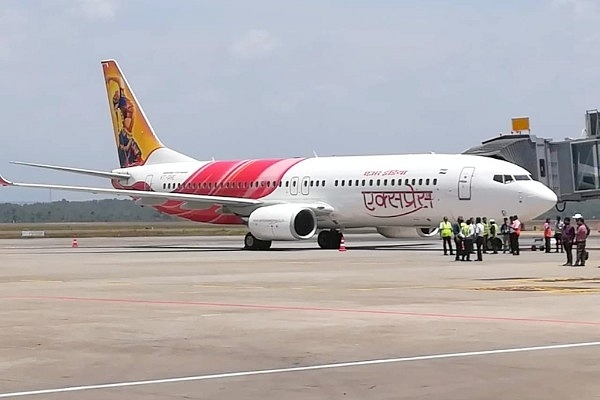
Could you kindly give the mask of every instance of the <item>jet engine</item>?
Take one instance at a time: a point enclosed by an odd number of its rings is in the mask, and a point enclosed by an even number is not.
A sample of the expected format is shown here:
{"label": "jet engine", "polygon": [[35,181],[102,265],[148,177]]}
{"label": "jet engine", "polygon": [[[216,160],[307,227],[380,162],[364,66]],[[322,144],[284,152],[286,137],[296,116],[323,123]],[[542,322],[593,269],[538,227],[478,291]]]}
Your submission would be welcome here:
{"label": "jet engine", "polygon": [[439,228],[437,227],[420,227],[422,228],[417,228],[417,234],[421,237],[429,238],[430,237],[434,237],[438,235],[439,233]]}
{"label": "jet engine", "polygon": [[426,238],[433,237],[439,234],[439,228],[435,227],[421,227],[417,228],[401,227],[378,227],[377,232],[381,235],[387,238],[414,238],[415,236],[413,229],[416,229],[417,236]]}
{"label": "jet engine", "polygon": [[315,233],[317,229],[317,219],[315,213],[310,209],[300,205],[288,204],[278,204],[274,205],[261,207],[251,213],[248,220],[248,227],[250,231],[257,239],[264,240],[299,240],[311,238]]}

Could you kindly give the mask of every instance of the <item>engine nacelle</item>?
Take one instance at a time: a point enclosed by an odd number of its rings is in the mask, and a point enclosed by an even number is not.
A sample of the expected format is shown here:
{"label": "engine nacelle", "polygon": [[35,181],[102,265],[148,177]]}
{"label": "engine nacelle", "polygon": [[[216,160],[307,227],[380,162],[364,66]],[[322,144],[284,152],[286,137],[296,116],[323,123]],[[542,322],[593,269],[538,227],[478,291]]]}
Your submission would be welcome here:
{"label": "engine nacelle", "polygon": [[257,239],[264,240],[299,240],[311,238],[315,233],[317,229],[317,219],[315,213],[310,209],[302,206],[291,204],[277,204],[258,208],[249,215],[248,226],[250,231]]}
{"label": "engine nacelle", "polygon": [[433,237],[439,234],[439,228],[434,227],[426,228],[421,227],[417,228],[403,227],[391,226],[393,227],[378,227],[377,232],[381,235],[387,238],[415,238],[415,229],[418,236],[421,237]]}

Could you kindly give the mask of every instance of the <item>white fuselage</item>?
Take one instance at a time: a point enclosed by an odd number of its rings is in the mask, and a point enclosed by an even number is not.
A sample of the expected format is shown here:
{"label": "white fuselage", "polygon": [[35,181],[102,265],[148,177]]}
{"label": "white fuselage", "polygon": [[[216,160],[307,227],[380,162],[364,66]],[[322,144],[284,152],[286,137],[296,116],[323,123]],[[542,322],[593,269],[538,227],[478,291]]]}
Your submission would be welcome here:
{"label": "white fuselage", "polygon": [[[540,182],[535,181],[525,169],[507,162],[490,158],[466,155],[421,154],[412,155],[348,156],[285,160],[285,170],[276,166],[265,168],[259,175],[245,174],[235,175],[235,171],[221,177],[208,174],[200,178],[202,170],[210,167],[213,161],[161,164],[149,163],[143,166],[114,170],[129,173],[132,178],[122,183],[124,187],[133,187],[135,183],[146,182],[148,188],[157,192],[202,193],[216,195],[234,195],[238,197],[258,198],[264,202],[309,204],[324,203],[332,207],[334,211],[318,220],[319,228],[345,228],[399,226],[427,227],[436,226],[445,215],[452,220],[458,217],[484,216],[495,219],[517,214],[522,221],[534,218],[551,208],[556,202],[556,195]],[[173,214],[199,221],[218,223],[232,223],[230,219],[219,221],[211,217],[202,218],[201,214],[207,210],[187,210],[184,206],[169,208]],[[243,221],[253,209],[219,210],[237,215]],[[256,187],[260,190],[267,195],[257,195]]]}

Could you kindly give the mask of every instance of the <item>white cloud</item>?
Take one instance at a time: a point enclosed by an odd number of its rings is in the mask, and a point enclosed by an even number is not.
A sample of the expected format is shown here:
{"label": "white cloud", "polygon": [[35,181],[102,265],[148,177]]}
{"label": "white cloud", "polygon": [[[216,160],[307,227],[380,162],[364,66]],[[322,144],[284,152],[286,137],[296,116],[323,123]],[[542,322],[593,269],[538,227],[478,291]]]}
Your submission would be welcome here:
{"label": "white cloud", "polygon": [[234,40],[229,49],[231,54],[235,57],[241,59],[250,59],[250,60],[267,58],[279,46],[280,42],[265,30],[251,29],[240,37]]}
{"label": "white cloud", "polygon": [[109,19],[115,16],[122,4],[122,0],[72,0],[73,6],[72,10],[75,14],[82,15],[89,18],[96,19]]}

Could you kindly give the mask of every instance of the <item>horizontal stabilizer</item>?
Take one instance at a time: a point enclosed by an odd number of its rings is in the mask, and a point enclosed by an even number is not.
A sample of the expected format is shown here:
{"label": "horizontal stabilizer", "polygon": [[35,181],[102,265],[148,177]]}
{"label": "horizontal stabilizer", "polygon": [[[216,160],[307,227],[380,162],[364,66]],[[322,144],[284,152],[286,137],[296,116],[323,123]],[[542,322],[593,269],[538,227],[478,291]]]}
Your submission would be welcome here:
{"label": "horizontal stabilizer", "polygon": [[20,165],[49,169],[80,174],[87,175],[104,178],[113,179],[126,179],[130,178],[130,175],[126,173],[121,173],[101,171],[69,167],[49,165],[43,164],[23,162],[17,161],[12,161],[9,163]]}

